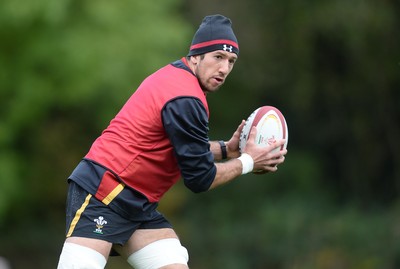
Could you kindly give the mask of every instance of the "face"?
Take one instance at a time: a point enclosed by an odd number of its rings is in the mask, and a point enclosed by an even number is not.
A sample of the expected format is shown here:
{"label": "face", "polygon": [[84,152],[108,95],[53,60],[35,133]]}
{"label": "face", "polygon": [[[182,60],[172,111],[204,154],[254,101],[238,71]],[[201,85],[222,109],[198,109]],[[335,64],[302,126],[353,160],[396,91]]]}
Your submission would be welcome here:
{"label": "face", "polygon": [[213,92],[223,85],[227,77],[232,70],[235,63],[237,59],[237,55],[235,53],[227,52],[223,50],[219,50],[211,52],[201,55],[191,56],[191,62],[193,66],[193,71],[197,77],[204,92]]}

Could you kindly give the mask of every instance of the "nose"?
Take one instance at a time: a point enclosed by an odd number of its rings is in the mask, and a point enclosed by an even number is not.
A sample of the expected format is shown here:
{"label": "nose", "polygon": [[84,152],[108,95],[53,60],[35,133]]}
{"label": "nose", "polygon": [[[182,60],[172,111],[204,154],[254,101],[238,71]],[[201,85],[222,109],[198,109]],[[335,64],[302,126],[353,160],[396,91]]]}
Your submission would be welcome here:
{"label": "nose", "polygon": [[229,60],[224,60],[220,62],[219,72],[225,75],[225,76],[228,75],[231,69],[231,66]]}

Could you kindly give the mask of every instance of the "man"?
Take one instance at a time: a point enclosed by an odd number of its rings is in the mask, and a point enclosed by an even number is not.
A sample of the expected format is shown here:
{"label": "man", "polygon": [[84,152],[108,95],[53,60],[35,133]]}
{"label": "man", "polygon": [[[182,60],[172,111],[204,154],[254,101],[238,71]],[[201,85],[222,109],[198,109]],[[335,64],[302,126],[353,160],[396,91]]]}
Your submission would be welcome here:
{"label": "man", "polygon": [[[239,47],[229,19],[220,15],[206,16],[194,36],[188,56],[162,68],[146,78],[105,130],[95,141],[87,154],[69,177],[69,189],[67,203],[67,236],[60,258],[58,268],[104,268],[110,252],[125,256],[130,265],[137,269],[152,269],[159,268],[168,269],[188,268],[188,252],[181,244],[171,225],[156,209],[159,201],[165,192],[182,177],[186,186],[194,192],[203,192],[228,182],[239,176],[253,171],[274,172],[279,164],[283,163],[286,149],[273,153],[273,149],[282,146],[284,139],[266,148],[257,147],[254,143],[255,129],[251,131],[250,138],[242,155],[238,149],[240,133],[244,125],[243,120],[229,141],[211,142],[208,137],[208,124],[209,114],[206,95],[219,89],[231,71],[238,57]],[[224,159],[230,159],[223,162],[216,162]]]}

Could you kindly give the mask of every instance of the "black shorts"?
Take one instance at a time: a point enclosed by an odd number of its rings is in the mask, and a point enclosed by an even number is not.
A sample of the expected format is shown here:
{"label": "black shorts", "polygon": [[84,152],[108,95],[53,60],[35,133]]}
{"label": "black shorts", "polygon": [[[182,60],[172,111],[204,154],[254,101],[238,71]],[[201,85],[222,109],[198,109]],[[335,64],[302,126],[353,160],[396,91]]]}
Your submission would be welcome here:
{"label": "black shorts", "polygon": [[97,199],[73,181],[70,181],[67,199],[66,220],[66,237],[74,236],[90,238],[104,240],[114,244],[118,244],[122,245],[127,242],[135,230],[140,229],[149,229],[172,228],[171,224],[167,221],[163,215],[157,211],[153,214],[151,214],[151,218],[143,221],[133,221],[125,218],[118,214],[109,207]]}

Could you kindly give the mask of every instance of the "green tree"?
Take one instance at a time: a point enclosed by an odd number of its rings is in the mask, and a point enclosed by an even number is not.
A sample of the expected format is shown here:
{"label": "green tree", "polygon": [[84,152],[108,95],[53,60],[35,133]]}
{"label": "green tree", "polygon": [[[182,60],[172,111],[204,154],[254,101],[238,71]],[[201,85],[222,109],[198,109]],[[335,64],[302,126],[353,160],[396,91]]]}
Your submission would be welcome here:
{"label": "green tree", "polygon": [[[398,237],[393,225],[398,225],[396,210],[399,197],[400,163],[399,153],[400,87],[400,36],[396,33],[400,25],[400,7],[398,1],[357,0],[353,1],[298,1],[294,0],[278,1],[258,0],[225,2],[205,0],[201,2],[191,0],[187,4],[193,22],[203,14],[219,12],[232,18],[240,46],[240,57],[230,78],[216,98],[210,96],[211,110],[215,107],[221,108],[219,113],[212,113],[212,124],[226,128],[212,131],[229,136],[228,130],[257,107],[265,104],[274,105],[281,109],[289,124],[289,151],[285,163],[276,174],[259,177],[247,176],[220,191],[189,199],[191,211],[186,212],[191,231],[198,231],[196,239],[188,242],[196,255],[191,262],[201,268],[398,268],[399,246],[395,241]],[[198,216],[196,212],[207,212],[206,216]]]}
{"label": "green tree", "polygon": [[37,268],[53,268],[63,240],[64,214],[64,205],[66,194],[66,179],[86,152],[92,141],[108,123],[125,101],[134,91],[143,78],[160,67],[181,57],[187,52],[193,28],[179,16],[180,0],[156,1],[84,1],[70,0],[52,1],[48,0],[28,1],[5,0],[0,3],[0,211],[0,230],[10,232],[1,234],[0,255],[16,256],[23,250],[30,254],[25,260],[9,257],[16,268],[28,268],[35,260]]}
{"label": "green tree", "polygon": [[[332,189],[332,194],[342,201],[356,200],[361,204],[390,203],[399,197],[400,163],[399,123],[400,115],[400,66],[399,35],[395,34],[400,25],[400,9],[398,1],[357,0],[353,1],[305,1],[289,0],[277,2],[264,0],[236,1],[227,4],[222,1],[206,1],[200,2],[191,1],[188,5],[190,11],[195,14],[212,13],[216,10],[231,17],[239,39],[241,55],[228,83],[216,99],[211,98],[211,108],[221,106],[216,119],[233,126],[240,119],[261,105],[270,104],[279,107],[286,117],[289,125],[289,157],[293,158],[293,152],[301,151],[299,155],[311,156],[315,163],[309,164],[323,171],[315,183]],[[309,181],[294,175],[294,180]],[[232,111],[231,106],[239,104],[240,99],[240,106]]]}

